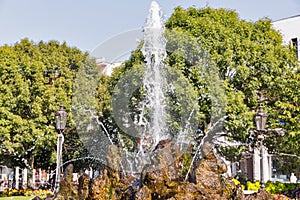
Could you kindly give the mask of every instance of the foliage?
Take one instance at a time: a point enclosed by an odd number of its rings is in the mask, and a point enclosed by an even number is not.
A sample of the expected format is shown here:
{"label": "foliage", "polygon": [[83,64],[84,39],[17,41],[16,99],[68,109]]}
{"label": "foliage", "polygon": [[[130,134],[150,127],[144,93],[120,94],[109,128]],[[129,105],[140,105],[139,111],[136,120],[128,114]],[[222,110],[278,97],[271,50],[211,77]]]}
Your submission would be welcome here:
{"label": "foliage", "polygon": [[241,185],[242,190],[246,189],[245,188],[245,186],[240,183],[240,181],[234,178],[230,179],[236,184],[234,185]]}
{"label": "foliage", "polygon": [[[27,39],[24,39],[12,46],[4,46],[0,47],[0,130],[0,157],[3,163],[9,166],[17,165],[23,167],[33,168],[34,166],[46,169],[56,161],[51,159],[55,158],[56,142],[56,137],[57,133],[54,124],[54,113],[58,110],[60,103],[63,103],[67,111],[70,111],[71,103],[73,78],[87,56],[78,49],[67,47],[66,43],[60,44],[54,40],[47,43],[41,42],[35,44]],[[71,130],[67,129],[65,137],[68,138]],[[72,116],[70,116],[68,124],[72,123]]]}
{"label": "foliage", "polygon": [[42,198],[46,198],[48,194],[49,195],[53,195],[53,192],[49,190],[39,190],[23,189],[18,189],[20,190],[8,188],[2,192],[2,196],[4,197],[19,196],[36,196]]}
{"label": "foliage", "polygon": [[246,186],[248,180],[249,180],[246,174],[242,173],[243,172],[238,172],[235,176],[234,178],[239,181],[242,185],[244,185],[245,188],[245,184]]}
{"label": "foliage", "polygon": [[[285,155],[274,156],[272,162],[277,175],[284,174],[289,174],[292,172],[294,172],[298,178],[299,176],[299,171],[300,161],[299,157],[297,157],[293,155],[287,155],[283,154]],[[282,147],[284,148],[284,145],[280,143],[279,148]],[[294,153],[297,154],[297,152]]]}
{"label": "foliage", "polygon": [[260,188],[260,181],[256,181],[253,183],[249,181],[247,181],[246,185],[246,189],[249,190],[258,191]]}
{"label": "foliage", "polygon": [[184,177],[185,177],[190,167],[192,159],[192,156],[190,152],[185,152],[182,157],[182,165],[181,176]]}
{"label": "foliage", "polygon": [[300,184],[290,183],[283,183],[278,181],[274,182],[269,181],[265,184],[266,188],[265,188],[269,193],[274,194],[284,194],[288,191],[291,191],[295,189],[300,186]]}
{"label": "foliage", "polygon": [[[299,122],[299,93],[297,88],[299,88],[299,68],[296,57],[293,51],[290,47],[283,44],[281,35],[273,28],[270,19],[262,19],[255,22],[249,22],[240,19],[237,13],[231,10],[223,9],[213,9],[208,7],[199,9],[191,8],[185,9],[178,7],[169,19],[166,24],[167,29],[191,36],[198,40],[211,57],[216,64],[220,77],[223,78],[226,91],[226,111],[227,119],[225,125],[225,129],[231,141],[238,141],[246,146],[253,145],[256,143],[253,123],[253,117],[256,112],[259,105],[262,105],[264,110],[269,115],[267,125],[268,129],[282,128],[288,133],[284,136],[280,135],[274,131],[268,132],[268,138],[266,138],[265,143],[271,152],[276,153],[282,152],[287,153],[291,153],[295,152],[298,156],[299,148],[298,141],[288,139],[291,135],[296,136],[300,131]],[[227,147],[222,153],[232,160],[232,154]],[[290,145],[284,145],[284,149],[277,148],[281,141],[285,141]],[[198,78],[192,79],[196,86]],[[186,63],[184,60],[180,63]]]}
{"label": "foliage", "polygon": [[[289,192],[294,190],[297,188],[299,188],[300,184],[289,183],[277,182],[279,181],[275,182],[268,181],[265,185],[265,190],[271,194],[272,194],[278,199],[290,199],[287,197]],[[258,191],[260,188],[260,183],[261,182],[257,181],[253,183],[249,181],[248,180],[246,187],[247,191],[248,190]],[[285,196],[286,194],[287,196]]]}

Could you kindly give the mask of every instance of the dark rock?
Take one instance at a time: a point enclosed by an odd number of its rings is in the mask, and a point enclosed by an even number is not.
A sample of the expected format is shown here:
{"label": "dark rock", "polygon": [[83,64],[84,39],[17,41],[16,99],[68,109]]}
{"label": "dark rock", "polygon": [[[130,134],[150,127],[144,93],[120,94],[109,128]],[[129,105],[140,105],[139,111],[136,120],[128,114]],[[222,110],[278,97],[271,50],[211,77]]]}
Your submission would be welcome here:
{"label": "dark rock", "polygon": [[253,199],[260,200],[266,199],[270,200],[275,199],[265,191],[261,191],[255,194],[244,197],[240,186],[236,186],[234,182],[229,179],[222,176],[227,170],[226,166],[222,160],[218,156],[215,152],[213,146],[204,143],[202,151],[203,159],[198,162],[191,170],[194,178],[192,182],[184,180],[191,161],[191,153],[189,157],[188,153],[181,155],[178,146],[174,144],[171,140],[164,140],[159,143],[150,155],[150,162],[144,168],[140,175],[126,175],[121,176],[120,171],[120,152],[117,146],[112,146],[108,147],[108,154],[107,159],[108,165],[100,176],[92,182],[89,188],[89,176],[83,175],[79,181],[78,194],[72,190],[69,184],[70,174],[66,174],[66,177],[61,185],[60,195],[65,199],[73,195],[73,199],[104,200],[149,200],[153,199],[160,200],[210,200],[214,199],[219,200],[249,200]]}
{"label": "dark rock", "polygon": [[91,200],[108,200],[112,199],[113,195],[114,195],[112,189],[112,182],[108,176],[108,170],[106,169],[105,168],[103,174],[98,177],[97,179],[93,180],[92,187],[91,187],[88,199]]}
{"label": "dark rock", "polygon": [[152,199],[151,194],[151,192],[147,186],[142,187],[139,191],[138,190],[135,194],[135,200],[150,200]]}
{"label": "dark rock", "polygon": [[78,187],[78,195],[80,200],[82,200],[87,199],[87,198],[89,194],[90,176],[85,173],[79,177],[78,182],[79,182]]}
{"label": "dark rock", "polygon": [[213,149],[209,144],[205,144],[203,147],[204,157],[200,162],[199,166],[197,167],[195,171],[196,179],[196,183],[198,187],[210,194],[221,194],[221,196],[224,192],[224,188],[223,183],[225,180],[220,176],[224,173],[227,172],[227,168],[225,164],[226,163],[223,163],[221,159],[217,158],[216,154],[215,154]]}
{"label": "dark rock", "polygon": [[69,164],[65,170],[64,173],[62,181],[61,180],[59,191],[54,197],[55,200],[65,200],[74,199],[78,199],[78,194],[77,190],[74,189],[73,182],[72,183],[73,177],[73,165],[71,164]]}

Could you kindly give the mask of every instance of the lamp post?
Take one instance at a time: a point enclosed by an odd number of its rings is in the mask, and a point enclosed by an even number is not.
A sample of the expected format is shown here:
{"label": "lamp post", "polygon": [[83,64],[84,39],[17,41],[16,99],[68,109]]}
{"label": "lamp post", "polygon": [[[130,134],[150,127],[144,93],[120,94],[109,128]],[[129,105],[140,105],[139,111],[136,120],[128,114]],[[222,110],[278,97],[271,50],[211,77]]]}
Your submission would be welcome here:
{"label": "lamp post", "polygon": [[59,132],[57,136],[57,161],[56,172],[55,187],[55,191],[58,192],[59,190],[59,186],[61,179],[61,171],[62,153],[62,145],[64,141],[64,135],[63,135],[66,125],[66,123],[68,115],[64,110],[64,106],[62,105],[60,105],[60,110],[55,113],[56,123],[56,128]]}
{"label": "lamp post", "polygon": [[260,175],[261,189],[263,189],[265,188],[264,181],[264,148],[263,143],[264,137],[263,133],[265,130],[265,128],[267,120],[268,115],[267,114],[263,112],[262,108],[260,105],[258,113],[255,115],[256,129],[259,133],[258,137],[257,137],[260,141]]}

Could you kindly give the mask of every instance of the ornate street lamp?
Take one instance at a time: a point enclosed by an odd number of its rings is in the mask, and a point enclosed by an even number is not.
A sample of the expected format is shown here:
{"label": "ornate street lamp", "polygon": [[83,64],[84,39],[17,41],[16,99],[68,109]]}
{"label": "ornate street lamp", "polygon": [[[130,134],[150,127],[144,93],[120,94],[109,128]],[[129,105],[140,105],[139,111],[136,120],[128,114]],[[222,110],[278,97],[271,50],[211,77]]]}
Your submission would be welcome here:
{"label": "ornate street lamp", "polygon": [[55,113],[56,121],[56,130],[57,128],[60,132],[60,133],[64,131],[65,130],[68,114],[65,112],[64,107],[63,105],[60,105],[60,110]]}
{"label": "ornate street lamp", "polygon": [[58,192],[59,190],[59,186],[61,179],[61,172],[62,154],[62,145],[64,141],[64,136],[63,134],[65,130],[66,126],[67,118],[68,118],[68,114],[65,112],[64,107],[63,105],[60,105],[60,110],[55,113],[56,123],[56,129],[60,131],[59,132],[57,140],[57,162],[56,171],[55,188],[55,192]]}
{"label": "ornate street lamp", "polygon": [[263,189],[265,188],[264,181],[264,148],[263,143],[264,137],[263,133],[265,130],[267,119],[268,115],[267,114],[263,112],[262,108],[260,105],[258,113],[255,115],[256,129],[259,133],[258,137],[257,137],[260,141],[260,175],[261,189]]}
{"label": "ornate street lamp", "polygon": [[259,131],[264,131],[265,129],[268,115],[267,114],[263,112],[262,106],[260,106],[259,109],[258,113],[255,115],[256,129]]}

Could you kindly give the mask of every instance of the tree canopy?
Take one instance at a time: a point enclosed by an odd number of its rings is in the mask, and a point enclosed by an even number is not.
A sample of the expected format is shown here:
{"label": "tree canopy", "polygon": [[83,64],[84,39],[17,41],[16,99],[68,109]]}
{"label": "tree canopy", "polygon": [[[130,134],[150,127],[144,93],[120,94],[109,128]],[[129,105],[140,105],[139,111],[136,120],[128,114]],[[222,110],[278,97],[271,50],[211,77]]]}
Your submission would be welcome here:
{"label": "tree canopy", "polygon": [[[61,44],[55,41],[34,43],[26,39],[24,39],[12,46],[7,45],[0,47],[0,102],[0,157],[4,164],[31,167],[41,167],[46,169],[50,165],[55,163],[56,139],[55,121],[54,114],[58,109],[60,104],[63,103],[67,110],[70,110],[73,85],[73,80],[79,68],[88,55],[75,48],[68,47],[65,43]],[[67,134],[71,131],[67,130]]]}
{"label": "tree canopy", "polygon": [[[178,7],[166,23],[167,29],[186,34],[197,39],[209,54],[218,68],[220,76],[224,81],[226,88],[227,103],[226,108],[227,121],[225,126],[228,133],[232,138],[243,143],[250,143],[253,137],[254,123],[253,116],[261,104],[268,115],[267,129],[269,130],[267,134],[266,144],[273,153],[284,152],[299,155],[299,149],[296,144],[298,142],[295,135],[299,135],[299,93],[297,89],[299,86],[299,67],[296,56],[292,48],[284,45],[280,33],[273,28],[270,19],[262,19],[255,22],[250,22],[240,19],[237,13],[231,10],[206,8],[200,9],[190,8],[186,10]],[[285,130],[287,134],[283,137],[278,134],[278,128]],[[286,148],[277,148],[282,141],[290,144],[285,146]],[[278,144],[273,142],[278,140]]]}

